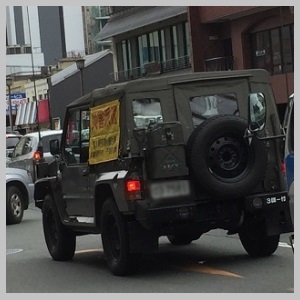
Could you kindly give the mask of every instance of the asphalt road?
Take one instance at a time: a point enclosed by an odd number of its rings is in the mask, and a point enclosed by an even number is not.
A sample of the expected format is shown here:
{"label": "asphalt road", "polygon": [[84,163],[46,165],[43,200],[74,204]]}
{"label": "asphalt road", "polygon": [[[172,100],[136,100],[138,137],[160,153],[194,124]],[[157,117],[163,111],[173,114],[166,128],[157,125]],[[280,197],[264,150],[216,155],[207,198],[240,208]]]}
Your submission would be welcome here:
{"label": "asphalt road", "polygon": [[6,226],[6,293],[294,293],[294,255],[288,244],[288,234],[282,235],[280,246],[273,256],[253,260],[247,255],[240,242],[237,235],[227,236],[225,231],[215,230],[203,235],[200,239],[187,246],[172,246],[165,237],[160,238],[160,247],[158,252],[152,255],[147,255],[140,261],[136,271],[133,275],[126,277],[117,277],[112,275],[106,265],[102,248],[100,235],[92,235],[77,237],[76,253],[73,260],[68,262],[56,262],[51,259],[44,241],[40,210],[31,204],[29,210],[25,212],[24,219],[20,224]]}

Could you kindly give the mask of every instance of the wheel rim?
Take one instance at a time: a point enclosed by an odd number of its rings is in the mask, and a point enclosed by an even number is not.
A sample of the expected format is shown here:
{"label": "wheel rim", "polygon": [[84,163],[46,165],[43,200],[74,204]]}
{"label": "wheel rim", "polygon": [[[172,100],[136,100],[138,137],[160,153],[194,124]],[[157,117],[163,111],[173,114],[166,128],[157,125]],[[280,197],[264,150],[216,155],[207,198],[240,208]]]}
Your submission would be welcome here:
{"label": "wheel rim", "polygon": [[248,165],[249,157],[249,153],[243,142],[233,137],[221,137],[212,142],[210,147],[208,156],[209,160],[209,168],[212,173],[219,177],[228,179],[237,177],[241,175],[246,169]]}
{"label": "wheel rim", "polygon": [[13,194],[11,197],[11,204],[12,212],[15,217],[20,217],[22,212],[22,203],[21,199],[18,194]]}
{"label": "wheel rim", "polygon": [[111,253],[116,260],[119,258],[121,249],[120,242],[120,238],[119,231],[115,218],[112,216],[109,217],[108,226],[108,241],[111,252]]}

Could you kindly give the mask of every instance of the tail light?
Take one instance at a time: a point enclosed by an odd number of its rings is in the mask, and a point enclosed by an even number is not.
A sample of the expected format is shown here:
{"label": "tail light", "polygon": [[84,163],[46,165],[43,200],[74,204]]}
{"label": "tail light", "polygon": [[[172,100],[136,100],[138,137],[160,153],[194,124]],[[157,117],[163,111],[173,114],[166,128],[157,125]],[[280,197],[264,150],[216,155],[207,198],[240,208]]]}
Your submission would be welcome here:
{"label": "tail light", "polygon": [[128,197],[129,200],[133,200],[142,199],[142,185],[140,180],[130,180],[126,182],[126,190]]}
{"label": "tail light", "polygon": [[280,169],[281,173],[286,174],[286,166],[285,162],[281,162],[281,168]]}
{"label": "tail light", "polygon": [[36,161],[40,160],[42,157],[41,152],[37,151],[35,151],[33,155],[33,160]]}

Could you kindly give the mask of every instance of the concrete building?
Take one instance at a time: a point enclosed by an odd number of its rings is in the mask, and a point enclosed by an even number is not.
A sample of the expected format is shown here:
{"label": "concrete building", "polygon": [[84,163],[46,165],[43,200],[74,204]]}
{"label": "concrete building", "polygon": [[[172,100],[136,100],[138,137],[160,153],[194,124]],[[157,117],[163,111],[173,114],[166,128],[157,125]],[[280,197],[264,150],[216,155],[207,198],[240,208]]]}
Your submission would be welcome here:
{"label": "concrete building", "polygon": [[20,76],[34,73],[40,74],[43,66],[56,65],[59,59],[72,56],[85,55],[84,35],[82,10],[80,6],[6,6],[6,75]]}

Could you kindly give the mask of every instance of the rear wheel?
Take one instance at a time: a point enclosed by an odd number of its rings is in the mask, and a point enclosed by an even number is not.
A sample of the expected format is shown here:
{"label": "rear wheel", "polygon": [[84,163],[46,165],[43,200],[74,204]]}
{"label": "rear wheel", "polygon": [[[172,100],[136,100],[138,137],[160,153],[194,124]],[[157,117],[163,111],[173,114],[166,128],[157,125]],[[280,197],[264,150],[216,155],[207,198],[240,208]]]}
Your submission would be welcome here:
{"label": "rear wheel", "polygon": [[71,260],[74,256],[76,245],[76,234],[64,226],[61,222],[59,214],[57,208],[51,195],[47,194],[44,200],[42,211],[43,215],[43,225],[44,235],[48,250],[53,259],[59,261],[64,261]]}
{"label": "rear wheel", "polygon": [[21,222],[23,218],[24,210],[24,199],[18,187],[12,185],[12,186],[7,187],[6,196],[6,223],[9,224],[17,224]]}
{"label": "rear wheel", "polygon": [[132,258],[130,252],[128,226],[122,215],[120,213],[115,203],[112,198],[108,198],[105,202],[102,209],[101,216],[101,234],[103,247],[108,267],[114,275],[122,276],[127,274],[132,271]]}
{"label": "rear wheel", "polygon": [[268,236],[266,232],[266,227],[264,222],[254,223],[245,223],[239,232],[240,240],[244,248],[250,256],[257,257],[261,257],[268,256],[272,254],[277,250],[279,242],[280,235]]}

